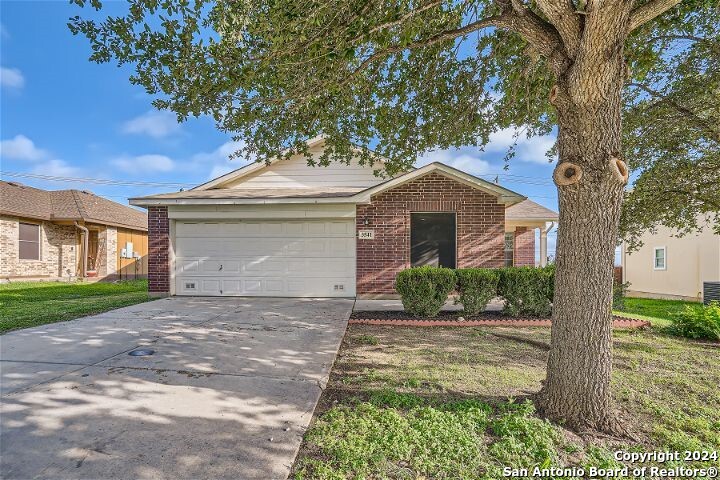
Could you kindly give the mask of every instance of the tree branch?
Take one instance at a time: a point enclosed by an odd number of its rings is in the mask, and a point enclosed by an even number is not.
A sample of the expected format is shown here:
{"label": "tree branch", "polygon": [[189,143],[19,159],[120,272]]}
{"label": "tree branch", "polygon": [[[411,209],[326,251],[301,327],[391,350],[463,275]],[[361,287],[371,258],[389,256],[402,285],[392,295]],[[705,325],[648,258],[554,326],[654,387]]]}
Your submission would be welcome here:
{"label": "tree branch", "polygon": [[582,25],[580,17],[575,11],[574,5],[571,0],[536,0],[537,5],[550,22],[557,30],[564,43],[566,49],[571,56],[574,56],[579,46],[582,30]]}
{"label": "tree branch", "polygon": [[420,13],[441,5],[445,0],[433,0],[403,15],[397,19],[376,26],[371,29],[365,34],[359,35],[350,42],[355,43],[374,33],[399,25],[412,18]]}
{"label": "tree branch", "polygon": [[646,3],[634,9],[631,13],[629,29],[631,31],[648,22],[672,8],[681,2],[681,0],[648,0]]}
{"label": "tree branch", "polygon": [[659,101],[667,104],[679,113],[685,118],[689,120],[706,133],[715,142],[720,143],[720,131],[715,128],[713,124],[700,117],[694,112],[688,108],[678,103],[659,92],[643,84],[637,83],[630,83],[629,86],[637,88],[645,92]]}
{"label": "tree branch", "polygon": [[360,64],[342,84],[346,84],[352,78],[369,67],[372,63],[395,53],[429,46],[463,36],[478,30],[492,26],[512,30],[520,35],[535,48],[548,58],[549,62],[555,66],[557,72],[567,63],[568,59],[562,44],[562,40],[556,32],[536,15],[526,15],[520,16],[512,12],[504,12],[499,15],[492,16],[472,22],[459,28],[443,31],[425,39],[402,45],[394,45],[374,52],[364,60]]}

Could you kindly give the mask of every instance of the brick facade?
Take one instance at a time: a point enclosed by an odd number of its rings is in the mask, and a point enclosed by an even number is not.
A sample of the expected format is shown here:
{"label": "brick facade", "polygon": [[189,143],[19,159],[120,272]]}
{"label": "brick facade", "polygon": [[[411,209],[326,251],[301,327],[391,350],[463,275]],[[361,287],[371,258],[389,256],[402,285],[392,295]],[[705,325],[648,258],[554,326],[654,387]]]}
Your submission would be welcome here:
{"label": "brick facade", "polygon": [[502,267],[504,263],[504,240],[505,206],[498,202],[496,197],[439,174],[433,172],[419,178],[373,196],[371,204],[356,206],[356,229],[361,230],[370,229],[374,231],[374,240],[357,240],[357,291],[358,295],[369,294],[386,295],[395,293],[394,283],[397,272],[410,267],[410,212],[455,212],[457,233],[457,267]]}
{"label": "brick facade", "polygon": [[0,222],[0,279],[34,278],[51,279],[74,279],[77,274],[77,254],[79,249],[77,228],[70,225],[59,225],[48,222],[27,220],[27,223],[40,224],[40,260],[19,260],[19,223],[22,219],[15,217],[1,217]]}
{"label": "brick facade", "polygon": [[516,227],[514,242],[514,266],[535,266],[535,230],[524,227]]}
{"label": "brick facade", "polygon": [[170,252],[168,208],[161,206],[153,206],[148,208],[148,275],[149,285],[148,289],[151,294],[168,294],[170,291]]}

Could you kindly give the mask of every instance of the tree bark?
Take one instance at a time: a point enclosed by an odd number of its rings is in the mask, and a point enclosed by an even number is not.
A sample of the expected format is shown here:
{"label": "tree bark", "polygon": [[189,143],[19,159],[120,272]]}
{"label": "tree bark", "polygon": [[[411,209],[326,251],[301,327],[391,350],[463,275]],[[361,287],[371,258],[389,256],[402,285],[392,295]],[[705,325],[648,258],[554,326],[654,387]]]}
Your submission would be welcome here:
{"label": "tree bark", "polygon": [[551,98],[557,112],[559,161],[555,174],[559,197],[559,225],[557,243],[555,289],[551,342],[546,381],[538,399],[541,411],[549,417],[563,422],[575,430],[617,431],[610,388],[612,361],[612,318],[611,313],[612,273],[622,197],[625,181],[618,173],[616,159],[621,159],[621,95],[624,79],[624,64],[621,47],[608,55],[607,49],[584,46],[571,70],[559,80]]}

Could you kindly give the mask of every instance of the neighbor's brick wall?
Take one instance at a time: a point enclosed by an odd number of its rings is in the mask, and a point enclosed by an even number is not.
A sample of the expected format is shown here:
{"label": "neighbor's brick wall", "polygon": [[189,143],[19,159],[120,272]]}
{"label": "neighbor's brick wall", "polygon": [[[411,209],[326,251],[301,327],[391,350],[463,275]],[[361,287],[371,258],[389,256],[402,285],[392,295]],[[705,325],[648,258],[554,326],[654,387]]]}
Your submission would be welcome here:
{"label": "neighbor's brick wall", "polygon": [[[357,205],[356,218],[356,230],[373,229],[374,240],[357,240],[357,294],[395,294],[394,281],[398,272],[410,267],[410,212],[457,212],[457,267],[502,267],[504,262],[504,236],[505,208],[495,197],[434,172],[374,196],[370,205]],[[365,219],[369,220],[369,225],[364,224]]]}
{"label": "neighbor's brick wall", "polygon": [[515,231],[515,240],[514,244],[515,248],[514,253],[514,266],[535,266],[535,231],[526,227],[517,227]]}
{"label": "neighbor's brick wall", "polygon": [[39,277],[53,279],[67,279],[76,277],[78,244],[77,229],[73,226],[57,225],[52,223],[27,220],[27,223],[33,223],[40,224],[40,235],[41,249],[40,260],[19,260],[19,225],[20,219],[16,217],[0,217],[0,278]]}
{"label": "neighbor's brick wall", "polygon": [[170,289],[170,271],[169,250],[170,246],[169,235],[169,226],[168,211],[167,207],[158,206],[160,207],[149,207],[148,212],[148,275],[149,285],[148,290],[152,293],[169,293]]}

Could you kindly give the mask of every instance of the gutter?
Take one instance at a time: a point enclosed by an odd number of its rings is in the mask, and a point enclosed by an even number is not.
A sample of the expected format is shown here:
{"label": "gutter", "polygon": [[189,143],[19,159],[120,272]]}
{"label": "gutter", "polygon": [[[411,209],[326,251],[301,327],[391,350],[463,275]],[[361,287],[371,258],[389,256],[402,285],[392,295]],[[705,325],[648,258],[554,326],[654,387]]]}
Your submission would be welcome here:
{"label": "gutter", "polygon": [[74,225],[83,232],[83,253],[81,273],[83,278],[85,278],[87,274],[87,263],[89,243],[89,232],[87,228],[79,224],[75,220]]}

